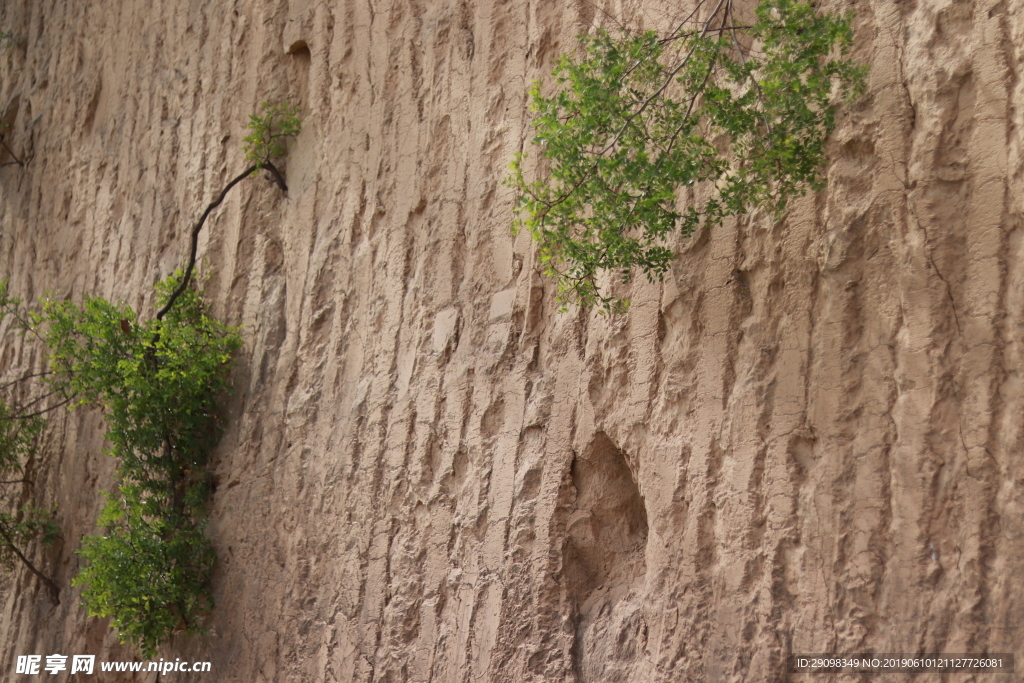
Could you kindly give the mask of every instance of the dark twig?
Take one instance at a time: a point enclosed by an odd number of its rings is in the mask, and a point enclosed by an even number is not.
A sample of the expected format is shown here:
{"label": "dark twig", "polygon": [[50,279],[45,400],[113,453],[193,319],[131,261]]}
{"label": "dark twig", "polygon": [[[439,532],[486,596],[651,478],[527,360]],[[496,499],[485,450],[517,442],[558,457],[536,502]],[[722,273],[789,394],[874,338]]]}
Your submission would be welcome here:
{"label": "dark twig", "polygon": [[33,325],[31,320],[24,317],[19,311],[14,302],[8,300],[5,304],[1,306],[0,318],[6,315],[10,315],[17,323],[17,329],[21,330],[23,334],[30,333],[45,345],[46,341],[40,332],[37,326]]}
{"label": "dark twig", "polygon": [[41,372],[28,374],[0,385],[0,390],[6,389],[14,385],[32,378],[50,375],[53,371],[43,371]]}
{"label": "dark twig", "polygon": [[236,185],[259,169],[261,165],[257,164],[248,168],[228,183],[216,198],[208,206],[194,227],[191,232],[191,245],[189,261],[181,281],[164,306],[156,315],[156,320],[161,320],[172,307],[176,299],[185,291],[191,278],[197,255],[199,233],[212,211],[221,204],[231,189]]}
{"label": "dark twig", "polygon": [[286,193],[288,192],[288,188],[281,173],[271,161],[264,161],[261,166],[264,169],[270,172],[272,178],[281,190]]}
{"label": "dark twig", "polygon": [[74,397],[70,397],[63,400],[58,403],[35,412],[23,415],[13,416],[9,419],[15,419],[22,420],[40,416],[64,406],[68,404],[74,400]]}
{"label": "dark twig", "polygon": [[0,143],[3,147],[14,160],[14,162],[8,162],[2,165],[4,166],[9,165],[12,163],[16,164],[24,168],[24,162],[16,156],[12,149],[8,145],[1,135],[0,137]]}
{"label": "dark twig", "polygon": [[58,388],[39,396],[24,404],[19,404],[16,406],[18,410],[25,410],[45,400],[54,395],[62,392],[62,389]]}

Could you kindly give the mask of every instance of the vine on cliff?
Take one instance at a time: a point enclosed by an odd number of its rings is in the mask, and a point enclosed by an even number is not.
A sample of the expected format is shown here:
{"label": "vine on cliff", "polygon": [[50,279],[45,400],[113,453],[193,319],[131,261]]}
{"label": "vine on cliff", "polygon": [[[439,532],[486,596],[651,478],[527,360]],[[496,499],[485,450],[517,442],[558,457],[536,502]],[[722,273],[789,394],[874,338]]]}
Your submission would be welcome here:
{"label": "vine on cliff", "polygon": [[556,93],[544,97],[539,81],[531,90],[535,145],[544,161],[535,180],[525,179],[524,154],[516,155],[510,182],[517,190],[515,230],[526,228],[538,244],[539,259],[558,283],[560,300],[621,310],[627,303],[602,292],[597,276],[609,270],[628,282],[637,267],[651,280],[663,278],[673,256],[668,237],[678,231],[684,235],[759,206],[780,217],[793,197],[821,188],[826,138],[834,128],[836,104],[862,93],[866,71],[846,58],[852,41],[851,16],[818,15],[810,3],[791,0],[761,0],[753,24],[743,25],[735,20],[733,0],[701,0],[671,33],[613,34],[603,30],[581,38],[582,58],[564,55],[555,69]]}

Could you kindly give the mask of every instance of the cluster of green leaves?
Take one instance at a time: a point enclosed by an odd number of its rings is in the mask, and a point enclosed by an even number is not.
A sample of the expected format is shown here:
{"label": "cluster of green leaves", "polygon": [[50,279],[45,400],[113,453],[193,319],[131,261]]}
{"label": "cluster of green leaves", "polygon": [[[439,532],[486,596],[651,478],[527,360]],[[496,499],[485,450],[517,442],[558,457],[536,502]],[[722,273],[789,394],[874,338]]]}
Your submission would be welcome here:
{"label": "cluster of green leaves", "polygon": [[[72,584],[87,586],[82,595],[91,616],[110,617],[122,641],[137,644],[148,657],[173,631],[202,632],[199,619],[212,608],[208,579],[216,556],[203,531],[210,487],[207,460],[223,429],[217,400],[229,389],[228,372],[232,356],[242,343],[238,333],[208,316],[198,292],[187,287],[164,317],[139,324],[130,306],[90,297],[81,307],[64,300],[48,300],[36,321],[43,324],[57,386],[80,403],[102,406],[106,411],[111,454],[118,459],[119,491],[109,496],[99,523],[105,533],[85,538],[80,552],[88,563]],[[183,277],[180,271],[157,286],[158,304],[164,303]]]}
{"label": "cluster of green leaves", "polygon": [[301,130],[301,124],[298,107],[286,102],[278,103],[264,102],[261,106],[262,113],[249,115],[250,120],[247,127],[250,132],[244,139],[243,149],[246,160],[260,166],[271,163],[273,159],[284,157],[286,153],[286,141],[297,136]]}
{"label": "cluster of green leaves", "polygon": [[[810,3],[791,0],[761,0],[753,25],[741,26],[735,21],[731,0],[721,0],[700,23],[685,19],[672,34],[612,35],[605,31],[581,38],[583,57],[562,56],[554,73],[558,89],[552,97],[543,96],[538,82],[531,89],[535,144],[544,160],[539,180],[526,181],[522,153],[513,161],[510,182],[518,191],[514,231],[525,227],[533,236],[548,274],[558,279],[560,300],[602,305],[606,311],[628,303],[600,293],[596,279],[602,271],[616,272],[627,282],[636,266],[651,279],[662,278],[673,256],[668,237],[678,230],[684,235],[760,206],[780,216],[793,196],[821,188],[826,138],[834,127],[836,102],[854,97],[863,90],[865,70],[845,58],[852,41],[851,16],[818,15]],[[711,3],[701,0],[691,17]]]}
{"label": "cluster of green leaves", "polygon": [[111,617],[121,641],[137,644],[145,656],[152,657],[158,645],[179,629],[190,634],[204,632],[199,620],[213,608],[208,582],[217,555],[203,531],[206,522],[201,518],[187,517],[171,512],[159,497],[145,494],[142,486],[122,480],[118,495],[107,495],[107,503],[97,523],[106,530],[104,534],[84,537],[80,553],[89,564],[72,580],[72,585],[87,585],[83,597],[90,616]]}

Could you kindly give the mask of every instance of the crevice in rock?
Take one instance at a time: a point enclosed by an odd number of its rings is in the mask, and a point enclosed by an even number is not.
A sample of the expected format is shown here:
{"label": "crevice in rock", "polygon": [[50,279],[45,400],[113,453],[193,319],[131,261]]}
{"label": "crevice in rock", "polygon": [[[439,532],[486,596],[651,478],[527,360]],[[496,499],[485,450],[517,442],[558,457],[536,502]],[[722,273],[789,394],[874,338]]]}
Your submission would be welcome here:
{"label": "crevice in rock", "polygon": [[643,649],[647,629],[638,594],[646,575],[645,553],[648,539],[648,520],[645,504],[626,456],[606,434],[599,432],[590,444],[572,463],[571,476],[575,494],[567,523],[563,567],[567,588],[577,616],[575,653],[577,671],[581,681],[625,681],[630,679],[632,665]]}

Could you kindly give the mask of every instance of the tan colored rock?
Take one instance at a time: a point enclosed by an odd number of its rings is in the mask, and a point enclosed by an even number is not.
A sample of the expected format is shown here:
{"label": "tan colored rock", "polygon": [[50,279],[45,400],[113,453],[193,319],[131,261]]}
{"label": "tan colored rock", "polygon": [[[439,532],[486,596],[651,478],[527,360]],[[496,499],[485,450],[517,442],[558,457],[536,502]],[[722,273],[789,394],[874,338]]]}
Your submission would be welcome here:
{"label": "tan colored rock", "polygon": [[[790,652],[1012,652],[1024,663],[1024,379],[1023,4],[1015,0],[880,0],[818,3],[856,11],[857,57],[872,66],[869,96],[843,113],[832,143],[828,189],[798,202],[778,226],[755,214],[678,243],[681,256],[665,283],[634,283],[628,316],[557,312],[552,284],[540,277],[528,235],[510,235],[512,193],[500,183],[514,153],[529,146],[526,86],[547,73],[578,31],[614,17],[634,26],[662,26],[680,12],[671,2],[579,3],[424,0],[239,2],[7,0],[0,5],[0,27],[14,32],[16,46],[0,54],[0,112],[28,166],[0,168],[0,270],[15,294],[33,300],[49,290],[122,299],[151,315],[153,283],[184,262],[186,227],[240,168],[244,118],[266,99],[290,99],[304,108],[304,130],[287,161],[288,197],[262,179],[247,181],[210,221],[200,243],[206,292],[219,316],[244,328],[228,431],[217,452],[209,533],[219,553],[209,637],[172,639],[160,656],[212,662],[212,674],[178,675],[180,681],[780,681]],[[104,455],[100,414],[56,414],[36,486],[44,502],[58,504],[64,544],[32,554],[63,586],[62,604],[53,609],[37,581],[20,569],[6,579],[0,618],[0,668],[20,654],[91,653],[106,661],[134,658],[101,621],[88,619],[69,581],[80,565],[75,552],[113,481],[113,463]],[[2,372],[39,359],[32,345],[3,356]]]}

